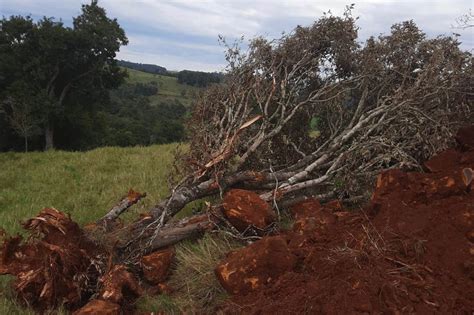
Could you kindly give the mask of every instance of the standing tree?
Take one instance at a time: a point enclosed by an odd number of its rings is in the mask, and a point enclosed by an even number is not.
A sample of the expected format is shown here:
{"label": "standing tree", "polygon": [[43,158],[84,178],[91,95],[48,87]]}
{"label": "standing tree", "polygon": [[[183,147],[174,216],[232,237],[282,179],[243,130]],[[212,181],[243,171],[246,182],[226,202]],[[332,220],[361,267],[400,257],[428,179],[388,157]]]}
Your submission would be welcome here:
{"label": "standing tree", "polygon": [[28,152],[28,139],[33,136],[37,135],[41,133],[40,127],[41,121],[38,117],[41,116],[34,112],[35,106],[35,102],[39,101],[36,97],[27,92],[30,90],[26,87],[13,85],[9,90],[10,97],[4,99],[0,106],[0,110],[6,117],[11,127],[19,136],[23,137],[24,141],[25,152]]}
{"label": "standing tree", "polygon": [[[125,71],[121,70],[114,58],[121,45],[127,44],[127,39],[123,30],[115,19],[108,18],[104,9],[94,0],[90,4],[82,6],[82,14],[73,19],[73,27],[65,27],[62,22],[56,22],[50,18],[45,18],[35,23],[30,17],[14,16],[0,21],[0,68],[5,75],[0,78],[5,88],[20,81],[38,96],[39,101],[35,103],[40,113],[45,140],[45,149],[50,149],[54,147],[54,134],[55,126],[64,118],[68,107],[79,106],[87,106],[89,102],[88,95],[103,96],[106,90],[118,86],[123,80],[125,76]],[[2,91],[5,97],[14,97],[6,89]],[[70,97],[74,93],[74,99]]]}

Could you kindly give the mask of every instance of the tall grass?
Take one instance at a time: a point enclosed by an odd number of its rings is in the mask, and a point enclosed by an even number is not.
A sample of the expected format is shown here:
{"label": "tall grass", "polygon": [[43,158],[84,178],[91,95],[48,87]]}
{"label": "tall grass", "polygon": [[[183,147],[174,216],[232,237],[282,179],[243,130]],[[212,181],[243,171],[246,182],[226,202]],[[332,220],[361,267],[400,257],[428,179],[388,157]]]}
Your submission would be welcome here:
{"label": "tall grass", "polygon": [[202,238],[194,241],[190,240],[183,241],[176,246],[176,254],[175,265],[168,283],[170,284],[174,291],[171,295],[161,295],[157,297],[144,296],[139,300],[138,307],[138,311],[144,311],[169,314],[209,314],[216,313],[217,309],[223,301],[227,298],[227,294],[218,281],[214,272],[215,268],[228,252],[236,249],[242,247],[242,244],[225,236],[224,234],[219,233],[217,234],[207,234]]}
{"label": "tall grass", "polygon": [[20,232],[20,221],[35,215],[44,207],[54,207],[62,211],[69,213],[76,222],[83,224],[93,221],[99,218],[123,196],[127,193],[129,188],[148,193],[147,197],[137,205],[132,208],[130,216],[148,209],[168,193],[166,181],[176,144],[158,146],[125,148],[109,147],[101,148],[86,152],[67,152],[59,151],[24,153],[0,153],[0,226],[10,233]]}

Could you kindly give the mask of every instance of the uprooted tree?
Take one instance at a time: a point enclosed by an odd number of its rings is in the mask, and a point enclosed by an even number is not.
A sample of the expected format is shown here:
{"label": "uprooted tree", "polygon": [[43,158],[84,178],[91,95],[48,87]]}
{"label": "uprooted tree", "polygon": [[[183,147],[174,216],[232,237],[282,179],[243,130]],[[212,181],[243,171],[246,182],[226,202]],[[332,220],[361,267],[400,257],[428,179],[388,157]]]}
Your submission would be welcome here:
{"label": "uprooted tree", "polygon": [[[421,169],[420,162],[449,145],[455,131],[462,125],[473,121],[472,96],[472,55],[459,49],[459,42],[450,36],[428,39],[411,21],[394,25],[389,35],[370,38],[362,45],[357,42],[357,29],[354,19],[348,10],[342,17],[325,16],[308,27],[298,27],[291,33],[271,41],[260,37],[250,41],[247,51],[243,52],[238,45],[227,46],[228,69],[222,84],[212,86],[196,100],[189,124],[190,148],[176,156],[177,171],[170,195],[138,220],[124,227],[116,222],[120,215],[144,195],[132,193],[97,222],[100,237],[95,240],[108,249],[109,255],[93,258],[94,266],[105,266],[104,259],[134,267],[143,255],[191,236],[217,225],[229,226],[225,216],[213,206],[203,213],[179,220],[173,219],[188,203],[210,196],[221,196],[232,187],[255,191],[279,213],[281,207],[311,195],[321,199],[337,198],[355,202],[367,198],[374,175],[384,169],[397,168]],[[94,269],[96,274],[89,281],[103,273],[105,267]],[[37,222],[44,225],[47,220],[43,218]]]}
{"label": "uprooted tree", "polygon": [[[135,239],[122,245],[121,251],[136,252],[166,245],[165,231],[176,223],[167,223],[188,203],[209,196],[221,194],[230,188],[238,187],[258,191],[262,199],[275,205],[296,200],[310,194],[323,199],[328,198],[355,199],[367,197],[369,184],[378,171],[390,168],[421,168],[420,163],[438,151],[448,146],[456,129],[473,119],[472,104],[472,56],[460,50],[458,41],[450,37],[427,39],[412,21],[394,25],[390,35],[371,38],[361,47],[357,41],[357,28],[349,11],[343,17],[325,16],[309,27],[298,27],[290,34],[273,41],[258,37],[250,42],[248,50],[244,53],[235,45],[229,47],[227,55],[228,69],[224,83],[210,88],[197,100],[189,126],[191,141],[189,152],[179,156],[182,181],[173,187],[169,197],[151,209],[148,217],[131,225]],[[179,233],[183,238],[189,233]]]}

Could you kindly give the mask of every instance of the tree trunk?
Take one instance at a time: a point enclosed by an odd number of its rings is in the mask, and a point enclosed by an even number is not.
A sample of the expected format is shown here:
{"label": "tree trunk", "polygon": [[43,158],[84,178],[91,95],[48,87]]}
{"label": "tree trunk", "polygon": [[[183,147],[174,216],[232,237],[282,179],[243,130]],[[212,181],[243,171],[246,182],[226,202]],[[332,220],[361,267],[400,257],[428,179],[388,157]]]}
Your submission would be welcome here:
{"label": "tree trunk", "polygon": [[51,125],[47,125],[47,126],[45,129],[45,151],[47,151],[53,149],[54,147],[53,137],[54,133],[53,128],[52,129]]}
{"label": "tree trunk", "polygon": [[28,138],[29,137],[25,136],[25,153],[29,152],[28,151]]}

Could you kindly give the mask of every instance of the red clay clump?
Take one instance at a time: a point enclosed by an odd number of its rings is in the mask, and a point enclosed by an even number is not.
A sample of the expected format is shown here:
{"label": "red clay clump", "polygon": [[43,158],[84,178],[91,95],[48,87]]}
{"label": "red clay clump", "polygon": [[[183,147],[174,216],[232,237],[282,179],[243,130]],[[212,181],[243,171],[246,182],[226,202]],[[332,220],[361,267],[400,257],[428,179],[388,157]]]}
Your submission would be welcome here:
{"label": "red clay clump", "polygon": [[143,276],[148,282],[152,284],[157,285],[165,281],[169,273],[172,261],[174,257],[174,251],[171,247],[163,250],[157,251],[142,258],[142,264]]}
{"label": "red clay clump", "polygon": [[121,314],[121,310],[120,305],[110,302],[102,300],[92,300],[82,308],[73,313],[73,315],[117,315]]}
{"label": "red clay clump", "polygon": [[[378,178],[371,202],[364,211],[348,213],[334,202],[327,206],[320,206],[318,202],[312,201],[293,206],[291,211],[296,219],[293,229],[279,236],[286,257],[295,257],[283,268],[274,268],[280,258],[276,255],[266,254],[261,245],[276,237],[266,237],[226,258],[217,268],[217,275],[226,290],[233,295],[230,302],[222,306],[225,313],[266,314],[289,314],[312,313],[346,314],[361,313],[441,313],[471,313],[474,309],[474,198],[474,191],[467,189],[462,170],[474,167],[474,128],[466,128],[457,135],[458,149],[442,152],[426,163],[429,173],[407,173],[400,170],[390,170],[382,173]],[[250,278],[260,285],[252,288]],[[271,281],[264,280],[271,273]]]}
{"label": "red clay clump", "polygon": [[321,205],[318,199],[310,198],[309,199],[294,205],[288,210],[290,210],[290,214],[296,219],[312,216],[312,214],[319,212],[321,208]]}
{"label": "red clay clump", "polygon": [[223,287],[229,292],[235,294],[245,294],[260,288],[265,285],[274,282],[279,275],[294,268],[296,262],[296,258],[290,251],[287,244],[286,238],[281,236],[276,236],[272,237],[267,237],[254,243],[246,248],[229,253],[216,269],[216,275]]}
{"label": "red clay clump", "polygon": [[123,304],[131,301],[143,294],[143,291],[134,275],[128,271],[126,267],[122,265],[115,265],[110,271],[100,278],[100,282],[102,283],[102,288],[100,293],[100,297],[105,300],[118,304]]}
{"label": "red clay clump", "polygon": [[233,189],[225,194],[223,202],[224,213],[226,217],[232,225],[242,232],[251,227],[255,227],[258,229],[263,230],[275,220],[275,216],[270,206],[265,201],[261,199],[257,193],[251,191],[239,189]]}

